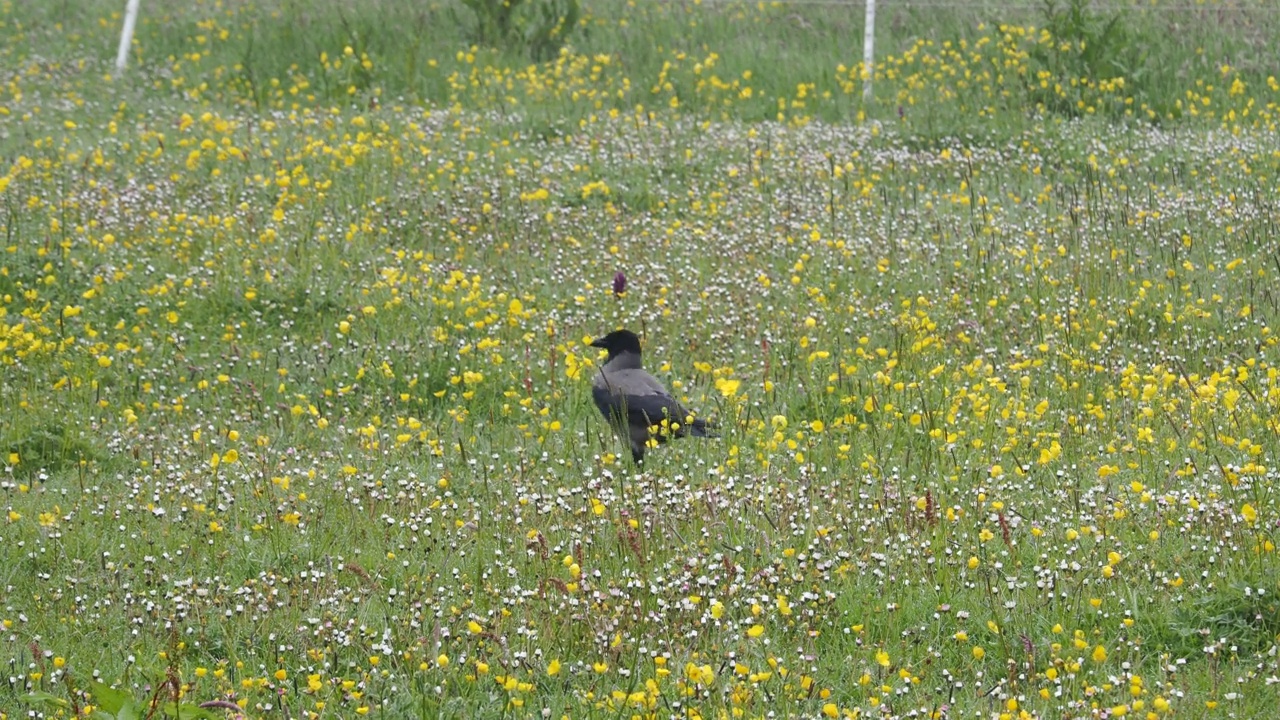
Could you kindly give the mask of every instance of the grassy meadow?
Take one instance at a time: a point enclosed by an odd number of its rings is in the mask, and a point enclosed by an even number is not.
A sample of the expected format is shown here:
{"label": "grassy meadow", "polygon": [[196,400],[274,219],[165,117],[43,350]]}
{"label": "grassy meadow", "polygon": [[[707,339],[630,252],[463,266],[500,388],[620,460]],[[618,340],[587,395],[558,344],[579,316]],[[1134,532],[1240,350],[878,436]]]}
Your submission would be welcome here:
{"label": "grassy meadow", "polygon": [[[0,3],[0,718],[741,718],[1280,718],[1280,497],[1275,486],[1280,445],[1280,133],[1280,13],[1269,0],[1143,0],[1139,2],[881,3],[872,99],[863,100],[862,7],[837,4],[530,0],[501,33],[460,2],[245,0],[144,3],[126,74],[112,75],[124,1]],[[719,424],[719,439],[671,442],[635,468],[592,404],[593,338],[621,326],[643,334],[648,367],[687,405]],[[548,31],[538,21],[574,7],[577,17]]]}

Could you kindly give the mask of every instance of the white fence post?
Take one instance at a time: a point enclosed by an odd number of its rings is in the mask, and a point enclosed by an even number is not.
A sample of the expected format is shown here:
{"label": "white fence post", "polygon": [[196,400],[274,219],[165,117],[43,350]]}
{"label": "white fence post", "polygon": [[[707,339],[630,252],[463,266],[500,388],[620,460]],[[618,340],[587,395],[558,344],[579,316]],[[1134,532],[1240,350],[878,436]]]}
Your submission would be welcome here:
{"label": "white fence post", "polygon": [[136,23],[140,0],[128,0],[116,61],[116,73],[117,77],[123,74],[126,64]]}
{"label": "white fence post", "polygon": [[873,95],[872,86],[872,80],[874,69],[874,31],[876,4],[876,0],[866,0],[864,42],[864,68],[865,80],[863,96],[864,102],[871,100]]}

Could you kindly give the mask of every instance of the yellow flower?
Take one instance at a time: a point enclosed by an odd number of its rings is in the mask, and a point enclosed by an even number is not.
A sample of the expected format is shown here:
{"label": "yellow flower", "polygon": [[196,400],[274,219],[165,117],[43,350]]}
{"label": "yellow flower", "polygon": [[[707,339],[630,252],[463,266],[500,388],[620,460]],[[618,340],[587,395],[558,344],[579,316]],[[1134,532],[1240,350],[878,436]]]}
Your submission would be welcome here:
{"label": "yellow flower", "polygon": [[554,659],[548,664],[546,672],[550,676],[554,676],[558,675],[561,669],[561,664],[558,659]]}
{"label": "yellow flower", "polygon": [[763,625],[757,624],[749,628],[747,632],[748,637],[754,638],[758,638],[764,633],[764,629]]}
{"label": "yellow flower", "polygon": [[1099,645],[1094,648],[1091,656],[1094,662],[1099,663],[1105,662],[1107,658],[1107,652],[1104,646]]}
{"label": "yellow flower", "polygon": [[876,662],[881,666],[886,668],[890,666],[890,658],[888,653],[882,649],[876,652]]}
{"label": "yellow flower", "polygon": [[724,397],[729,398],[734,397],[740,386],[740,381],[736,379],[719,378],[715,382],[716,387]]}

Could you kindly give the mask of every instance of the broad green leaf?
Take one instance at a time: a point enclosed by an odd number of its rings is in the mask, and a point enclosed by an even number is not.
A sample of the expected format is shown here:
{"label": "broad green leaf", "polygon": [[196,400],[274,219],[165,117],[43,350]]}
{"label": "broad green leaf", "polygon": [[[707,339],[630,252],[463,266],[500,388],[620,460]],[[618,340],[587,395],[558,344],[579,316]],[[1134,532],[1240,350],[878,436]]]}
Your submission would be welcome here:
{"label": "broad green leaf", "polygon": [[70,704],[67,700],[42,691],[38,691],[24,695],[24,701],[29,705],[42,705],[49,708],[58,709],[63,709],[68,708]]}
{"label": "broad green leaf", "polygon": [[95,704],[113,716],[119,713],[126,703],[134,698],[125,690],[113,688],[101,682],[95,681],[90,684],[90,691]]}
{"label": "broad green leaf", "polygon": [[165,716],[185,720],[224,720],[224,715],[216,714],[195,704],[184,704],[176,705],[171,702],[165,704],[162,709]]}

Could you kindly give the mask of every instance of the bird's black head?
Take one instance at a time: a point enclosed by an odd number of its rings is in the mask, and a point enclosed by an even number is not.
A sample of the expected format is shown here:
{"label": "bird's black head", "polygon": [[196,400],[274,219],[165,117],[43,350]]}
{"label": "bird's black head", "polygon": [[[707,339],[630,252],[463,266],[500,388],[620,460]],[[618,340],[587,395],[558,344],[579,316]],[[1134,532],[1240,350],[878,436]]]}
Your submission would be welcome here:
{"label": "bird's black head", "polygon": [[639,337],[631,331],[623,329],[614,331],[593,341],[590,346],[605,349],[608,353],[608,360],[621,353],[633,353],[637,355],[641,355],[641,347]]}

